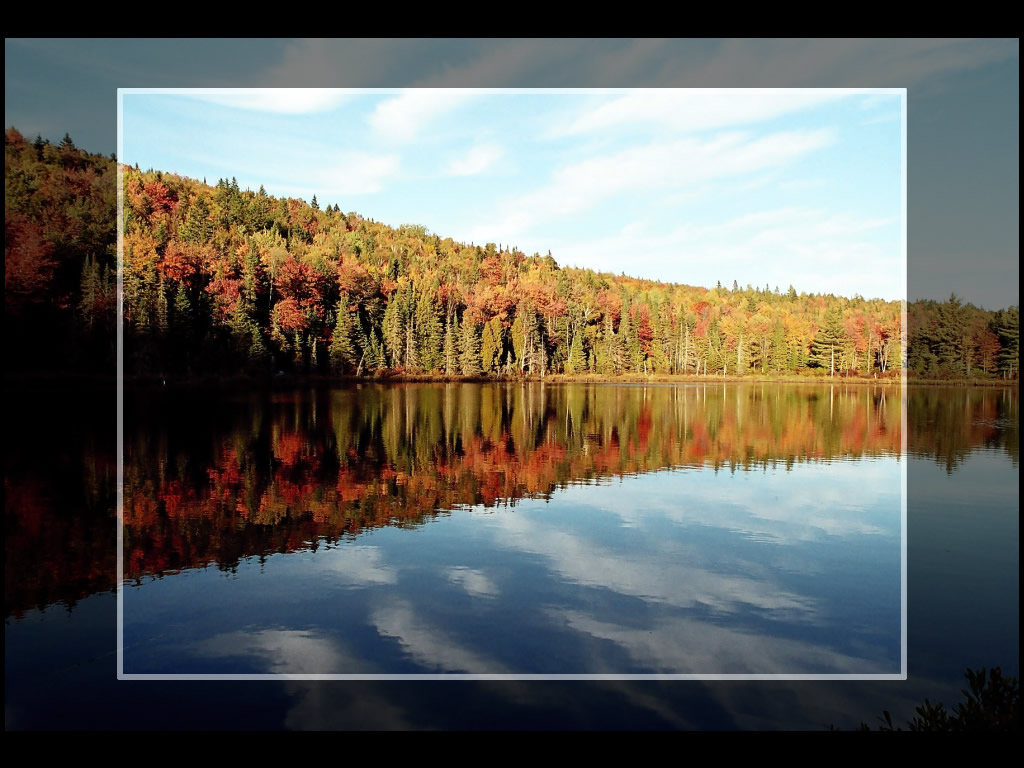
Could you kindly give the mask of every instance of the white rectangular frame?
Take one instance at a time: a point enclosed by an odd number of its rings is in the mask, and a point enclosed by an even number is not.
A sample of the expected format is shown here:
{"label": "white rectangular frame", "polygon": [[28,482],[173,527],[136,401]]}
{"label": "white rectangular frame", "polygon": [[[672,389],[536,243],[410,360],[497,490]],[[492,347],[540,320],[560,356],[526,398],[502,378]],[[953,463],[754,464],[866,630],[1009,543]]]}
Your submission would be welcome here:
{"label": "white rectangular frame", "polygon": [[[599,681],[686,680],[720,681],[733,680],[756,681],[907,680],[907,374],[905,364],[908,289],[907,282],[907,88],[753,88],[748,89],[715,89],[737,94],[748,92],[807,92],[850,95],[900,95],[901,110],[901,254],[903,258],[901,372],[901,655],[900,673],[856,674],[535,674],[444,673],[410,674],[146,674],[124,673],[123,536],[124,473],[123,468],[123,404],[124,400],[123,363],[123,173],[117,167],[117,304],[118,320],[116,332],[117,368],[117,442],[116,446],[117,562],[117,680],[271,680],[294,681],[345,680],[363,681],[378,680],[495,680],[524,681],[539,680],[558,681],[581,680]],[[117,163],[123,159],[123,96],[128,95],[251,94],[274,89],[215,88],[117,88]],[[622,88],[606,89],[579,88],[531,89],[474,88],[470,89],[433,89],[492,95],[515,94],[625,94],[639,89]],[[378,89],[310,89],[362,95],[399,95],[410,88]]]}

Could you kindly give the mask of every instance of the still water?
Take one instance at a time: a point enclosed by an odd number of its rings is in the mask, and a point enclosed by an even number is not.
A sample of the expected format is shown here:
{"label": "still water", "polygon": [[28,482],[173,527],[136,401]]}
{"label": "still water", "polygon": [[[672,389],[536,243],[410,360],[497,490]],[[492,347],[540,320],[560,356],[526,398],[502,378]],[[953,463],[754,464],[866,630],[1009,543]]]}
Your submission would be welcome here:
{"label": "still water", "polygon": [[447,384],[304,391],[219,404],[217,417],[176,413],[162,424],[139,418],[125,442],[125,510],[124,671],[129,674],[290,673],[319,674],[846,673],[900,673],[900,408],[893,391],[738,387],[571,386]]}
{"label": "still water", "polygon": [[[770,385],[683,386],[414,384],[223,396],[206,393],[128,395],[125,408],[124,671],[129,674],[596,674],[654,673],[899,674],[901,463],[909,463],[909,673],[957,689],[963,667],[997,663],[1014,672],[1017,665],[1017,390],[913,388],[908,392],[908,453],[901,453],[900,397],[894,388]],[[25,723],[62,704],[39,693],[41,678],[102,705],[93,688],[112,675],[114,641],[101,630],[116,575],[111,514],[116,474],[111,435],[90,429],[54,441],[55,428],[44,439],[49,453],[8,447],[6,478],[7,557],[5,586],[8,717]],[[239,717],[276,719],[283,704],[270,697],[231,705]],[[714,726],[743,720],[716,702]],[[428,724],[440,714],[426,704],[407,726]],[[970,475],[972,491],[961,499],[952,479]],[[695,695],[674,689],[656,716],[668,717],[674,697]],[[794,708],[789,723],[817,717]]]}

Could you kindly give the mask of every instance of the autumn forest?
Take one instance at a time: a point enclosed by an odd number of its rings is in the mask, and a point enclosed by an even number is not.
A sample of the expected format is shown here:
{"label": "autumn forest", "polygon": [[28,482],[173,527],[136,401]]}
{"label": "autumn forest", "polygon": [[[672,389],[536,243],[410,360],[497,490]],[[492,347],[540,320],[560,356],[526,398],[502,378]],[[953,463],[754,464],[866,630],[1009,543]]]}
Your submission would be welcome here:
{"label": "autumn forest", "polygon": [[742,286],[734,278],[709,287],[669,284],[560,266],[550,253],[527,255],[508,244],[466,244],[434,234],[422,225],[388,226],[325,202],[278,198],[223,178],[214,183],[118,165],[113,158],[80,151],[68,135],[60,143],[27,139],[11,127],[5,133],[5,317],[20,362],[27,371],[111,372],[116,358],[116,169],[123,171],[125,374],[139,376],[273,373],[517,378],[556,375],[823,376],[890,377],[905,369],[915,377],[953,379],[1017,378],[1019,350],[1019,309],[986,311],[957,300],[911,302],[903,339],[900,302],[804,293],[795,286]]}

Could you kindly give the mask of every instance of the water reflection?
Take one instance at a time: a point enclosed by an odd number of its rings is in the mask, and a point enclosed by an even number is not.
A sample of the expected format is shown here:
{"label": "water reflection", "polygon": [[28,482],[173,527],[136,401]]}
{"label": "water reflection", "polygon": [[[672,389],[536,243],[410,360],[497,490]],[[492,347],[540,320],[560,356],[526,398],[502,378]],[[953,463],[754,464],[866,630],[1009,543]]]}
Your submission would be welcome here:
{"label": "water reflection", "polygon": [[[762,642],[758,653],[780,668],[799,660],[800,671],[883,669],[892,659],[888,630],[879,630],[893,615],[834,614],[840,591],[866,577],[854,571],[854,559],[898,569],[880,553],[899,536],[890,512],[898,501],[899,401],[892,390],[857,387],[666,387],[419,385],[314,391],[238,398],[170,397],[125,405],[125,569],[138,594],[170,606],[203,602],[195,593],[208,590],[210,616],[220,600],[234,601],[256,621],[174,634],[151,652],[182,661],[180,647],[210,662],[202,671],[256,671],[291,668],[271,659],[267,638],[329,642],[333,655],[318,655],[332,671],[512,670],[559,636],[564,652],[537,668],[564,672],[567,659],[583,659],[586,669],[702,671],[701,642],[720,649],[716,671],[744,670],[751,639],[780,632],[774,651]],[[112,465],[99,451],[86,456],[80,493],[93,509],[84,514],[30,481],[7,479],[8,546],[7,615],[111,587],[113,580],[108,528]],[[920,389],[909,392],[910,453],[930,455],[952,472],[976,446],[991,446],[1017,460],[1016,391]],[[289,588],[347,597],[345,622],[325,619],[315,597],[283,624],[270,623],[267,608],[280,596],[237,601],[238,584],[268,586],[272,554],[308,555],[282,578]],[[485,625],[531,599],[538,605],[511,614],[544,642],[486,636]],[[381,537],[444,516],[447,524],[409,546]],[[210,640],[230,636],[248,651],[227,670]],[[148,587],[151,577],[173,574],[184,589],[162,596]],[[846,647],[836,636],[853,620],[863,623],[858,648]],[[220,571],[235,574],[235,595],[206,585]],[[67,509],[78,532],[76,553],[67,554]],[[640,643],[645,638],[692,638],[678,647]],[[825,575],[833,593],[809,587]],[[159,617],[139,614],[140,633]],[[869,588],[852,595],[869,605]],[[897,502],[875,491],[893,487]],[[870,588],[892,589],[880,576]],[[238,631],[263,640],[242,643]],[[884,637],[872,646],[870,631]]]}
{"label": "water reflection", "polygon": [[524,498],[545,497],[568,485],[677,467],[703,467],[728,471],[760,469],[806,462],[899,454],[900,447],[899,400],[884,390],[851,389],[834,394],[828,390],[787,388],[572,387],[448,385],[380,387],[275,395],[271,400],[221,404],[212,430],[203,423],[208,419],[167,408],[162,422],[135,430],[125,443],[126,576],[133,578],[216,562],[230,566],[246,555],[288,551],[385,525],[408,526],[464,506],[507,507]]}

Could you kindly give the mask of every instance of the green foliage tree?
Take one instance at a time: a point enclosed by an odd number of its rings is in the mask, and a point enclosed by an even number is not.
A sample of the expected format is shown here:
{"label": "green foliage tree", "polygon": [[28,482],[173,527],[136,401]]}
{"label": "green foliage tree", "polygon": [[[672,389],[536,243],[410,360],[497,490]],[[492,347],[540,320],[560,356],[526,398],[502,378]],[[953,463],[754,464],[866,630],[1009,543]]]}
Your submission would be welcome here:
{"label": "green foliage tree", "polygon": [[355,346],[353,342],[353,335],[355,320],[348,307],[348,296],[341,296],[336,311],[336,317],[329,348],[330,367],[336,373],[344,373],[355,366],[358,362],[355,357]]}
{"label": "green foliage tree", "polygon": [[460,372],[465,376],[475,376],[480,374],[482,370],[480,347],[480,336],[476,324],[469,317],[464,317],[462,323],[459,347],[459,362]]}
{"label": "green foliage tree", "polygon": [[829,376],[834,376],[842,357],[843,348],[846,341],[846,335],[841,311],[838,305],[834,305],[827,310],[823,323],[819,328],[812,343],[808,363],[810,367],[821,368],[829,371]]}

